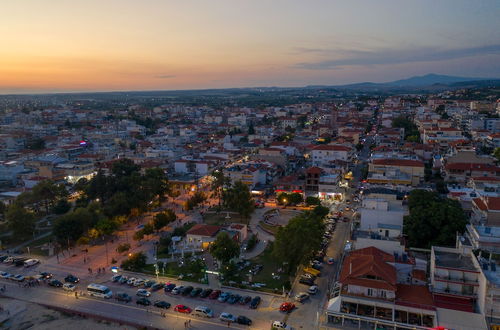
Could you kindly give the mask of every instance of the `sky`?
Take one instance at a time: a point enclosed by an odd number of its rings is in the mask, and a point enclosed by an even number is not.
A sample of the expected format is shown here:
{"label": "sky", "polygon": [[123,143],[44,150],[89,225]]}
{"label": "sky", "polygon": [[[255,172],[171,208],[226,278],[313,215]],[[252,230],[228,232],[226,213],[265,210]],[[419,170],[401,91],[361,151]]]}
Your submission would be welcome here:
{"label": "sky", "polygon": [[209,0],[24,0],[2,2],[0,13],[0,93],[138,90],[163,90],[279,86],[334,85],[368,81],[383,82],[432,73],[471,77],[500,78],[500,0],[494,0],[413,0],[402,1],[374,0]]}

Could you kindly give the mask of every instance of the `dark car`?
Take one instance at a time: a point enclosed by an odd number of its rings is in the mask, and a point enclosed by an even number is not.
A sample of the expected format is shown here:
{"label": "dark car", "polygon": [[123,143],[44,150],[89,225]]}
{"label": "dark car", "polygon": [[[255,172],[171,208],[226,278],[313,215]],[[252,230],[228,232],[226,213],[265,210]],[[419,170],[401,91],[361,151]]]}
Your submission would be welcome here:
{"label": "dark car", "polygon": [[314,279],[306,277],[301,276],[299,280],[299,283],[308,285],[309,286],[315,285],[314,284]]}
{"label": "dark car", "polygon": [[198,288],[193,289],[190,293],[191,298],[192,297],[195,297],[201,293],[202,292],[202,288],[196,287]]}
{"label": "dark car", "polygon": [[212,293],[212,289],[207,288],[207,289],[202,290],[202,291],[199,296],[202,298],[206,298],[207,297]]}
{"label": "dark car", "polygon": [[143,297],[136,299],[136,304],[141,305],[147,306],[151,305],[151,304],[150,300],[144,297]]}
{"label": "dark car", "polygon": [[322,269],[322,265],[321,265],[317,263],[313,263],[315,264],[311,265],[311,267],[317,270],[321,270]]}
{"label": "dark car", "polygon": [[122,292],[121,293],[117,293],[115,296],[115,299],[119,301],[123,301],[128,303],[129,302],[132,300],[132,297],[126,293]]}
{"label": "dark car", "polygon": [[164,285],[160,283],[156,283],[152,285],[150,289],[152,292],[157,291],[163,288],[164,286]]}
{"label": "dark car", "polygon": [[209,299],[218,299],[219,295],[221,294],[221,290],[216,290],[212,291],[209,295]]}
{"label": "dark car", "polygon": [[172,283],[168,282],[170,283],[166,283],[164,289],[165,292],[171,292],[176,286],[176,284]]}
{"label": "dark car", "polygon": [[160,308],[167,309],[171,307],[171,304],[165,301],[159,300],[154,302],[154,306]]}
{"label": "dark car", "polygon": [[242,296],[239,301],[239,304],[244,305],[250,302],[252,298],[249,296]]}
{"label": "dark car", "polygon": [[181,294],[185,296],[186,295],[190,294],[192,292],[193,288],[192,286],[188,286],[184,287],[181,293]]}
{"label": "dark car", "polygon": [[227,301],[230,304],[234,304],[240,300],[241,298],[242,297],[238,294],[234,294],[232,295],[231,295]]}
{"label": "dark car", "polygon": [[50,286],[57,287],[62,287],[63,285],[63,283],[58,280],[54,279],[48,282],[49,287]]}
{"label": "dark car", "polygon": [[237,323],[240,324],[246,325],[250,326],[252,324],[252,320],[244,316],[241,315],[237,317]]}
{"label": "dark car", "polygon": [[255,297],[251,300],[249,308],[250,307],[252,309],[256,309],[260,303],[261,302],[261,298],[258,296]]}
{"label": "dark car", "polygon": [[13,263],[18,267],[23,266],[25,261],[29,259],[30,258],[26,258],[22,257],[24,258],[17,258],[13,260]]}
{"label": "dark car", "polygon": [[0,256],[0,262],[2,262],[10,256],[7,255],[4,255]]}
{"label": "dark car", "polygon": [[79,282],[79,278],[70,274],[64,278],[65,282],[73,283],[77,283]]}
{"label": "dark car", "polygon": [[51,279],[53,276],[53,274],[46,272],[42,272],[39,274],[43,277],[41,278],[47,279]]}
{"label": "dark car", "polygon": [[152,280],[149,280],[144,283],[145,288],[149,288],[156,284],[156,281]]}

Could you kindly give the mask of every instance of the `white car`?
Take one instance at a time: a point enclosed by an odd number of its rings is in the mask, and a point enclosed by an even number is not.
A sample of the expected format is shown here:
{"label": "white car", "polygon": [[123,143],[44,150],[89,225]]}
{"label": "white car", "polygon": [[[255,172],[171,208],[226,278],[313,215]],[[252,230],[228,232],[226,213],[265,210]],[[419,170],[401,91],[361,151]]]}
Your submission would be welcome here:
{"label": "white car", "polygon": [[291,327],[285,323],[280,321],[274,321],[272,324],[272,330],[281,330],[283,329],[288,330],[292,330],[292,327]]}
{"label": "white car", "polygon": [[301,303],[308,299],[309,299],[309,294],[308,294],[304,292],[301,292],[299,293],[294,297],[296,301],[301,302]]}
{"label": "white car", "polygon": [[133,277],[132,277],[128,279],[127,282],[128,285],[133,285],[134,283],[137,279]]}
{"label": "white car", "polygon": [[76,287],[74,284],[68,283],[64,283],[62,289],[63,287],[63,290],[67,291],[71,291],[71,292],[75,291]]}
{"label": "white car", "polygon": [[144,285],[145,281],[144,279],[136,279],[133,284],[136,288],[137,287]]}
{"label": "white car", "polygon": [[149,297],[151,294],[152,293],[144,289],[139,289],[138,291],[137,289],[136,295],[142,297]]}
{"label": "white car", "polygon": [[309,286],[308,293],[311,294],[316,294],[318,291],[318,286],[314,285],[310,287]]}
{"label": "white car", "polygon": [[237,320],[237,318],[233,315],[229,313],[225,312],[222,312],[219,317],[220,321],[225,322],[236,322]]}
{"label": "white car", "polygon": [[12,263],[14,258],[15,257],[9,256],[11,257],[7,257],[3,262],[4,263]]}
{"label": "white car", "polygon": [[40,261],[39,259],[29,259],[25,261],[24,262],[24,267],[30,267],[35,265],[41,262]]}
{"label": "white car", "polygon": [[20,275],[16,275],[14,276],[9,278],[15,281],[21,282],[24,281],[25,277],[24,276],[19,274]]}

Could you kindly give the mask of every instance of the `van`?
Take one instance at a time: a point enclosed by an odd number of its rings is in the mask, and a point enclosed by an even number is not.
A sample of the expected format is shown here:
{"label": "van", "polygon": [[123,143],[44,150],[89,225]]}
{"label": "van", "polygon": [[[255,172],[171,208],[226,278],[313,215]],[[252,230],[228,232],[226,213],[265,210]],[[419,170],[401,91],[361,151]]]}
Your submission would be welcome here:
{"label": "van", "polygon": [[213,311],[207,307],[203,306],[197,306],[192,313],[193,315],[203,317],[212,318],[213,316]]}
{"label": "van", "polygon": [[322,273],[318,270],[311,267],[306,267],[305,269],[304,267],[304,272],[308,273],[317,277],[319,277],[321,274]]}

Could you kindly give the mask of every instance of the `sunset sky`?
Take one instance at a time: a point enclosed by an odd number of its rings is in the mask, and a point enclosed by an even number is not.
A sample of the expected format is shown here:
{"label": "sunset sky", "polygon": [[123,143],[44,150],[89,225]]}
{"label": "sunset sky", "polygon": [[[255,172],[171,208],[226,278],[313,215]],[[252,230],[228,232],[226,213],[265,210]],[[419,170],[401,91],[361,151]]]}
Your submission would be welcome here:
{"label": "sunset sky", "polygon": [[85,91],[185,89],[268,86],[301,86],[315,84],[339,84],[367,81],[382,82],[430,73],[477,77],[500,78],[500,1],[422,0],[415,1],[253,0],[246,1],[238,0],[115,0],[19,0],[2,2],[0,9],[0,93]]}

